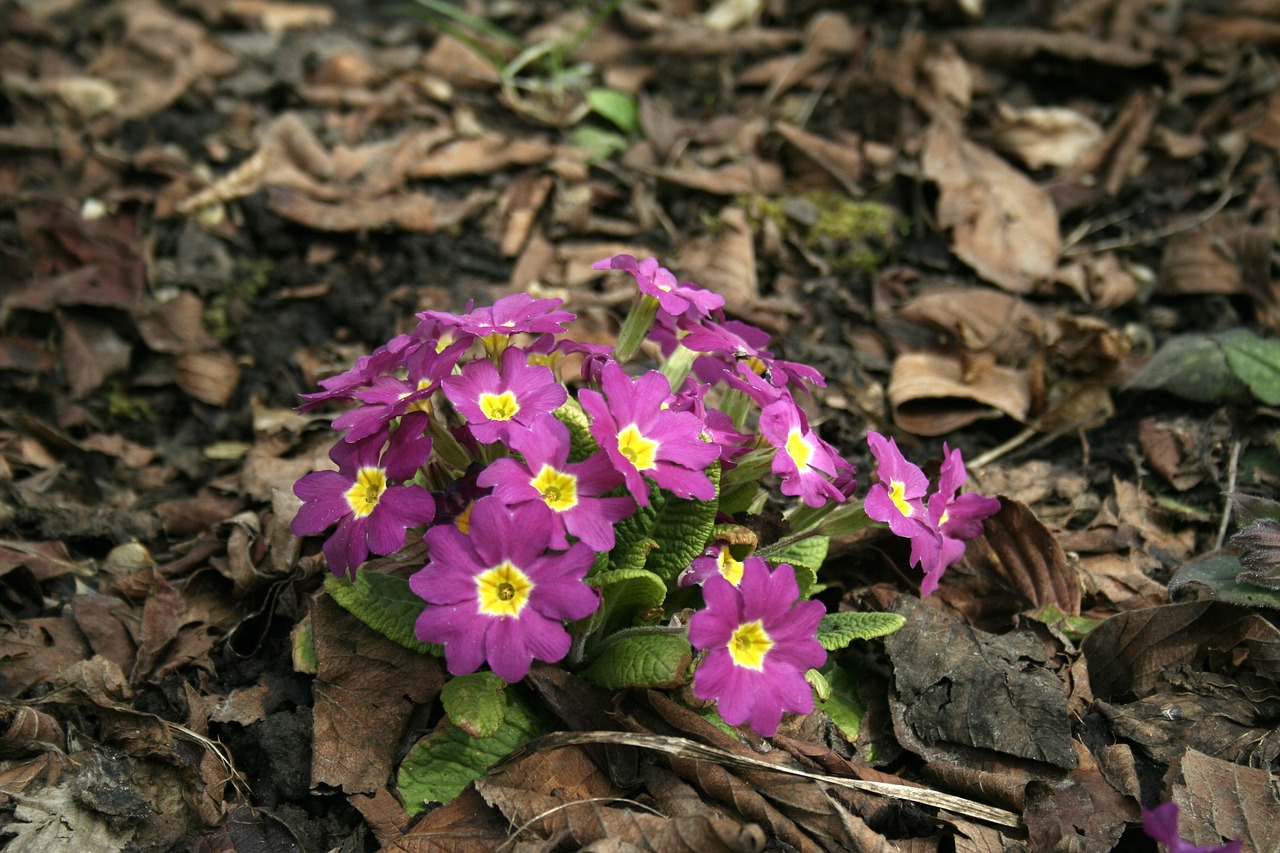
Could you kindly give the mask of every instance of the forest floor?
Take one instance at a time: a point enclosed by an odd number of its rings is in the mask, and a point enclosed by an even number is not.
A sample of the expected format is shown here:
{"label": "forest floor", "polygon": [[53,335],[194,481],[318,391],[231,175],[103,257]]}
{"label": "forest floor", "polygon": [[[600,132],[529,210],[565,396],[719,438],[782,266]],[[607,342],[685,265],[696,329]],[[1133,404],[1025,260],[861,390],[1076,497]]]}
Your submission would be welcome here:
{"label": "forest floor", "polygon": [[[1241,837],[1244,851],[1279,851],[1280,565],[1271,505],[1226,495],[1277,498],[1280,292],[1273,283],[1280,222],[1280,5],[1274,0],[1168,3],[1145,0],[822,2],[803,0],[626,0],[594,22],[600,4],[464,0],[471,18],[430,19],[428,4],[255,0],[18,0],[0,5],[0,829],[10,851],[938,850],[1150,850],[1139,810],[1170,799],[1182,806],[1182,835],[1201,846]],[[649,257],[724,297],[726,314],[768,330],[780,355],[823,372],[811,412],[870,484],[869,428],[892,435],[919,462],[962,447],[975,491],[1001,496],[1003,509],[928,599],[902,548],[878,534],[837,543],[823,571],[828,605],[906,614],[901,633],[841,652],[866,715],[855,740],[820,712],[787,722],[772,743],[728,736],[661,690],[607,696],[554,667],[535,668],[528,685],[566,729],[625,729],[688,738],[713,749],[700,759],[611,745],[538,750],[472,784],[449,805],[402,802],[396,773],[409,748],[438,724],[441,666],[370,631],[326,595],[319,537],[293,537],[294,481],[329,464],[326,419],[294,412],[298,397],[434,309],[457,311],[519,290],[563,299],[591,340],[610,341],[634,291],[590,264],[620,252]],[[995,811],[886,796],[771,770],[769,765],[950,795]]]}

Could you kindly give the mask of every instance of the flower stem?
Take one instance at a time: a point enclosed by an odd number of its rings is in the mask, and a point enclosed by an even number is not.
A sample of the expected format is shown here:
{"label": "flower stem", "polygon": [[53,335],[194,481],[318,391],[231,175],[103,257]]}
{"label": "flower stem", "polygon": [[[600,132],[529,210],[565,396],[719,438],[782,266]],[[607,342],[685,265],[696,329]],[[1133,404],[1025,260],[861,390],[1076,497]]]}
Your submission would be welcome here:
{"label": "flower stem", "polygon": [[651,327],[659,309],[659,303],[657,298],[643,293],[626,318],[619,332],[615,352],[615,358],[620,363],[627,361],[635,354]]}

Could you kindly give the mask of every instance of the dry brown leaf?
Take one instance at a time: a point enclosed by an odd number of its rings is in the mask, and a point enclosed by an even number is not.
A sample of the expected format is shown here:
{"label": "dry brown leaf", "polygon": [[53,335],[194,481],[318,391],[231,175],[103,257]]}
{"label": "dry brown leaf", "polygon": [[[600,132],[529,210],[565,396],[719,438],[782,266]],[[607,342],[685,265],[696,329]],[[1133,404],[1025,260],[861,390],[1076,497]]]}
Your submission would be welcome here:
{"label": "dry brown leaf", "polygon": [[1014,28],[986,26],[952,31],[950,35],[967,55],[982,63],[1018,64],[1039,54],[1045,54],[1065,59],[1095,62],[1105,66],[1124,68],[1137,68],[1152,64],[1155,60],[1153,53],[1118,41],[1109,41],[1097,38],[1082,32],[1051,32],[1020,27]]}
{"label": "dry brown leaf", "polygon": [[391,227],[426,233],[455,228],[487,206],[493,196],[493,191],[478,187],[460,199],[439,200],[422,192],[397,192],[373,198],[349,198],[334,202],[324,201],[290,189],[274,187],[270,191],[268,204],[273,211],[291,220],[321,231],[350,232]]}
{"label": "dry brown leaf", "polygon": [[1151,579],[1151,573],[1161,567],[1159,561],[1134,548],[1124,553],[1105,553],[1081,556],[1078,561],[1078,571],[1085,592],[1099,602],[1106,602],[1111,613],[1157,606],[1168,602],[1168,592],[1164,585]]}
{"label": "dry brown leaf", "polygon": [[784,181],[781,168],[774,162],[748,157],[738,161],[716,167],[676,166],[657,169],[654,173],[661,179],[691,189],[719,195],[736,195],[740,194],[773,195],[783,191]]}
{"label": "dry brown leaf", "polygon": [[787,122],[778,121],[774,126],[775,131],[834,178],[849,195],[857,197],[861,192],[858,183],[863,173],[864,161],[856,140],[834,141],[806,131]]}
{"label": "dry brown leaf", "polygon": [[329,784],[348,793],[373,793],[385,786],[401,743],[404,728],[415,706],[432,701],[444,683],[437,659],[411,651],[374,632],[326,596],[313,601],[311,612],[317,670],[314,692],[315,697],[311,784]]}
{"label": "dry brown leaf", "polygon": [[1025,293],[1053,274],[1061,248],[1057,214],[1048,195],[1023,174],[986,149],[962,138],[956,122],[937,118],[927,132],[921,162],[924,176],[938,184],[940,193],[937,212],[939,227],[953,229],[953,252],[983,278],[1015,293]]}
{"label": "dry brown leaf", "polygon": [[403,835],[384,844],[379,853],[492,853],[508,840],[510,825],[496,809],[489,806],[470,784],[451,802],[426,814]]}
{"label": "dry brown leaf", "polygon": [[256,24],[269,33],[279,33],[291,29],[301,29],[331,26],[337,14],[331,6],[317,3],[293,2],[279,2],[275,0],[226,0],[225,9],[227,14]]}
{"label": "dry brown leaf", "polygon": [[189,352],[179,356],[174,363],[174,381],[185,392],[200,401],[216,407],[225,407],[230,400],[239,382],[240,368],[229,354],[220,352],[212,353]]}
{"label": "dry brown leaf", "polygon": [[1047,322],[1037,307],[1021,298],[985,287],[945,288],[926,292],[900,307],[897,313],[903,319],[928,325],[949,335],[964,348],[975,352],[990,351],[1002,365],[1022,365],[1035,352],[1043,348],[1047,332]]}
{"label": "dry brown leaf", "polygon": [[1229,839],[1242,839],[1241,853],[1269,853],[1280,849],[1280,821],[1275,820],[1280,811],[1280,797],[1277,793],[1274,776],[1263,768],[1245,767],[1206,755],[1193,749],[1188,751],[1180,766],[1181,783],[1172,784],[1172,798],[1180,807],[1180,836],[1192,844],[1212,846]]}
{"label": "dry brown leaf", "polygon": [[754,236],[745,212],[739,207],[727,207],[720,210],[719,219],[723,227],[714,233],[691,238],[681,251],[680,258],[684,277],[724,297],[727,309],[738,316],[746,315],[760,307],[760,296],[757,278]]}
{"label": "dry brown leaf", "polygon": [[1081,763],[1065,779],[1052,782],[1033,781],[1028,787],[1026,808],[1023,814],[1033,850],[1053,850],[1064,838],[1079,839],[1071,848],[1076,853],[1109,853],[1124,834],[1128,823],[1139,818],[1139,809],[1134,802],[1111,787],[1085,745],[1077,741],[1075,745]]}
{"label": "dry brown leaf", "polygon": [[943,435],[983,419],[1005,415],[1025,422],[1032,402],[1026,373],[996,365],[986,365],[967,376],[965,362],[959,355],[933,351],[902,354],[894,362],[887,392],[895,422],[904,429],[920,435]]}
{"label": "dry brown leaf", "polygon": [[1073,166],[1085,153],[1102,139],[1103,133],[1101,126],[1075,109],[1064,107],[1040,107],[1016,108],[1002,102],[998,104],[992,130],[996,145],[1001,149],[1013,154],[1033,170],[1048,166],[1063,168]]}
{"label": "dry brown leaf", "polygon": [[1058,541],[1027,506],[1007,497],[1001,497],[1001,507],[998,513],[984,521],[984,535],[969,543],[966,558],[971,566],[984,575],[997,577],[1020,597],[1027,609],[1039,609],[1051,604],[1067,615],[1079,615],[1081,605],[1080,584]]}
{"label": "dry brown leaf", "polygon": [[56,673],[61,672],[89,656],[90,650],[70,614],[66,612],[63,616],[22,620],[9,624],[0,624],[0,689],[8,696],[20,696],[37,684],[51,681]]}

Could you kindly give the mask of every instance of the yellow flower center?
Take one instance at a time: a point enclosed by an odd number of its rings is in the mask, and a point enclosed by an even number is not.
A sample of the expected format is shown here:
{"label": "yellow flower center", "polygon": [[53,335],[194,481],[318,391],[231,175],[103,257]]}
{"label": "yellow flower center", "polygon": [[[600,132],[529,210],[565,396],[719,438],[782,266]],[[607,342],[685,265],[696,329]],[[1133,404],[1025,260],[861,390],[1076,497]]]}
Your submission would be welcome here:
{"label": "yellow flower center", "polygon": [[469,534],[470,523],[469,522],[470,516],[476,502],[472,501],[465,508],[462,512],[455,517],[454,524],[459,531],[464,534]]}
{"label": "yellow flower center", "polygon": [[489,420],[498,421],[508,421],[515,417],[520,410],[520,406],[514,394],[510,391],[505,391],[500,394],[482,393],[479,397],[478,401],[480,409]]}
{"label": "yellow flower center", "polygon": [[500,565],[488,569],[477,576],[478,609],[481,614],[496,617],[518,617],[528,602],[535,585],[523,571],[506,560]]}
{"label": "yellow flower center", "polygon": [[765,657],[774,644],[759,619],[739,626],[732,634],[727,647],[731,658],[737,666],[762,672]]}
{"label": "yellow flower center", "polygon": [[719,574],[736,587],[739,585],[744,572],[744,564],[733,557],[727,547],[721,550],[717,558]]}
{"label": "yellow flower center", "polygon": [[643,436],[634,423],[630,424],[618,433],[618,451],[631,462],[637,470],[648,470],[655,466],[657,449],[660,443]]}
{"label": "yellow flower center", "polygon": [[383,469],[372,467],[363,467],[357,472],[356,481],[345,493],[345,498],[353,513],[356,518],[362,518],[372,513],[378,504],[380,498],[387,487],[386,475]]}
{"label": "yellow flower center", "polygon": [[550,465],[544,464],[531,483],[541,494],[548,507],[558,512],[564,512],[576,506],[578,502],[575,476],[557,470]]}
{"label": "yellow flower center", "polygon": [[785,447],[786,452],[794,461],[799,472],[808,469],[809,461],[813,454],[813,447],[804,440],[798,429],[792,429],[788,435]]}
{"label": "yellow flower center", "polygon": [[905,485],[902,481],[890,480],[889,496],[894,505],[904,517],[911,517],[914,513],[914,508],[904,499]]}

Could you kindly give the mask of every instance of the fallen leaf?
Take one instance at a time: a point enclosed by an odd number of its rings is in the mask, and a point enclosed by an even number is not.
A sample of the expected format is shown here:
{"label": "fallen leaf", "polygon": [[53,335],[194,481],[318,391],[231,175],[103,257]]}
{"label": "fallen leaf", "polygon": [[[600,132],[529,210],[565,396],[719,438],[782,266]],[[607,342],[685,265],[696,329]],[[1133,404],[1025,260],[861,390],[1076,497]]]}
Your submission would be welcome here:
{"label": "fallen leaf", "polygon": [[985,365],[968,376],[964,359],[957,353],[929,351],[902,354],[894,361],[887,394],[895,422],[904,429],[920,435],[943,435],[980,420],[1006,416],[1022,422],[1027,419],[1032,403],[1026,373],[996,365]]}

